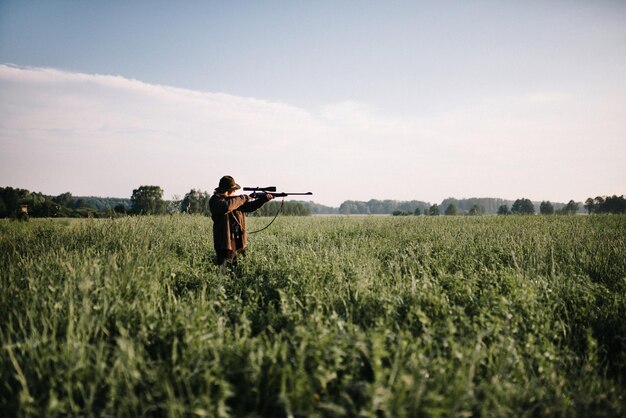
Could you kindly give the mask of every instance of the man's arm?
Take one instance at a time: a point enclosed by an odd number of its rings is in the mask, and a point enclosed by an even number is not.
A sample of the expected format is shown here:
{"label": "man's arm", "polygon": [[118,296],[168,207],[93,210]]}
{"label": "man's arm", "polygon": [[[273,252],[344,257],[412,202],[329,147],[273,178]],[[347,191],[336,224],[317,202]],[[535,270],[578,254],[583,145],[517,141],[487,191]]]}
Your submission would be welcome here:
{"label": "man's arm", "polygon": [[247,195],[235,196],[227,199],[223,197],[218,195],[214,195],[209,202],[211,213],[215,215],[224,215],[228,213],[241,208],[248,202],[249,198]]}
{"label": "man's arm", "polygon": [[273,199],[273,195],[267,193],[254,200],[247,202],[239,208],[243,212],[253,212],[260,208],[268,201]]}

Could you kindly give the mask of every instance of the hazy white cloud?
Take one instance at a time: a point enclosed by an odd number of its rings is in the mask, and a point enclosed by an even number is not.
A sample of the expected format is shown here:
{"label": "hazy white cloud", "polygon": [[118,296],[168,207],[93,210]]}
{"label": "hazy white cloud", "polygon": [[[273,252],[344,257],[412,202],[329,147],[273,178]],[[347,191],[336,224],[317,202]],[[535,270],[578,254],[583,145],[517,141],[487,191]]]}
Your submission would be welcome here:
{"label": "hazy white cloud", "polygon": [[317,202],[336,205],[346,199],[392,198],[437,201],[448,196],[464,197],[477,196],[563,200],[607,193],[624,193],[626,182],[624,173],[626,104],[624,91],[530,92],[525,96],[492,98],[463,109],[451,109],[432,116],[393,117],[370,105],[349,100],[310,110],[274,102],[219,93],[199,92],[166,86],[152,85],[118,76],[79,74],[52,69],[28,68],[0,65],[0,183],[55,194],[70,190],[75,195],[127,196],[140,184],[158,184],[166,190],[166,196],[181,195],[193,188],[211,190],[223,174],[233,174],[241,184],[274,184],[288,191],[313,191]]}
{"label": "hazy white cloud", "polygon": [[561,93],[555,92],[536,92],[530,94],[527,98],[528,102],[532,104],[553,103],[563,101],[568,97],[566,95]]}
{"label": "hazy white cloud", "polygon": [[[160,184],[169,193],[182,194],[192,187],[211,188],[223,173],[249,173],[250,180],[264,172],[263,166],[278,167],[300,146],[321,135],[323,127],[305,111],[283,104],[213,93],[204,93],[148,84],[119,77],[68,73],[50,69],[27,69],[0,65],[0,88],[2,92],[0,107],[1,143],[3,153],[2,176],[6,181],[55,193],[60,190],[70,190],[75,193],[129,195],[132,188],[145,182]],[[87,187],[71,177],[76,172],[90,180]],[[123,188],[112,187],[111,184],[124,184]]]}

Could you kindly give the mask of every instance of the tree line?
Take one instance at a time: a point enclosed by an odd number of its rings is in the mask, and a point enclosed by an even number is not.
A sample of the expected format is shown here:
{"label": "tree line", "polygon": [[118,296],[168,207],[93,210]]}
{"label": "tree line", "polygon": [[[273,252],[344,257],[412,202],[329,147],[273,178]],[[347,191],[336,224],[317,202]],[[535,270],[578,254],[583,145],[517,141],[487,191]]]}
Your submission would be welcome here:
{"label": "tree line", "polygon": [[355,201],[349,200],[342,203],[337,212],[341,214],[390,214],[398,216],[417,215],[435,216],[440,215],[473,215],[496,214],[519,214],[536,213],[547,214],[551,213],[560,214],[571,214],[579,212],[582,204],[572,201],[568,203],[534,202],[523,198],[515,201],[496,198],[477,198],[457,199],[452,197],[443,200],[440,204],[433,204],[421,201],[372,200],[368,201]]}
{"label": "tree line", "polygon": [[593,198],[588,198],[585,202],[584,207],[589,214],[595,213],[596,214],[613,213],[611,214],[622,213],[626,213],[626,202],[623,195],[619,197],[615,195],[606,197],[600,196]]}
{"label": "tree line", "polygon": [[[417,215],[438,216],[442,214],[447,216],[464,215],[481,215],[489,212],[483,206],[475,202],[483,199],[466,199],[473,205],[468,209],[463,209],[456,199],[451,198],[444,200],[441,206],[436,204],[428,206],[427,210],[422,211],[419,207],[412,212],[398,210],[394,210],[391,215],[398,216]],[[604,197],[588,198],[585,203],[584,206],[588,214],[622,214],[626,213],[626,200],[623,195],[619,196],[614,195],[609,197]],[[506,203],[499,205],[496,214],[499,215],[532,215],[536,213],[536,204],[529,199],[525,198],[521,198],[514,201],[511,207]],[[538,205],[540,215],[573,215],[579,212],[581,204],[571,199],[567,204],[554,204],[549,201],[543,201]],[[497,199],[488,199],[490,202]],[[443,209],[445,203],[445,209]]]}
{"label": "tree line", "polygon": [[[203,191],[192,189],[181,199],[175,198],[171,200],[163,200],[163,190],[158,186],[151,186],[145,185],[134,189],[129,199],[115,198],[75,197],[69,192],[63,193],[57,196],[50,196],[24,189],[8,187],[0,187],[0,218],[50,217],[104,218],[129,215],[157,215],[181,213],[209,216],[210,212],[208,202],[211,195]],[[285,215],[302,216],[311,215],[311,210],[302,203],[285,201],[281,212]],[[279,202],[274,201],[267,204],[255,213],[256,216],[268,216],[274,214]]]}
{"label": "tree line", "polygon": [[[539,206],[539,213],[542,215],[551,215],[555,214],[562,215],[575,215],[579,210],[580,204],[571,199],[567,204],[557,207],[549,201],[542,201]],[[532,215],[536,213],[535,206],[530,200],[526,198],[517,199],[513,204],[509,211],[508,205],[501,205],[498,209],[497,215],[521,214],[522,215]]]}
{"label": "tree line", "polygon": [[[446,199],[440,204],[433,204],[421,201],[372,200],[366,201],[345,201],[337,208],[317,204],[313,202],[285,201],[281,213],[286,215],[303,216],[314,214],[374,214],[391,214],[396,216],[417,215],[437,216],[442,215],[472,215],[495,214],[501,215],[518,214],[569,215],[577,213],[584,209],[589,214],[615,214],[626,213],[626,201],[623,195],[589,197],[584,204],[571,200],[567,203],[533,202],[529,199],[523,198],[512,201],[494,198]],[[163,199],[163,190],[158,186],[143,186],[134,189],[130,198],[73,197],[69,191],[54,197],[13,187],[0,187],[0,218],[13,218],[24,215],[20,208],[25,207],[29,217],[108,217],[130,215],[154,215],[182,213],[210,216],[208,201],[211,194],[205,191],[191,189],[183,198]],[[273,216],[279,209],[282,202],[275,200],[265,205],[253,214],[257,216]]]}
{"label": "tree line", "polygon": [[375,215],[399,213],[410,214],[415,214],[417,209],[421,214],[428,210],[429,206],[429,203],[414,200],[410,201],[381,200],[372,199],[366,202],[364,201],[355,201],[351,200],[345,201],[341,204],[338,210],[338,214],[348,215],[352,214],[369,215]]}

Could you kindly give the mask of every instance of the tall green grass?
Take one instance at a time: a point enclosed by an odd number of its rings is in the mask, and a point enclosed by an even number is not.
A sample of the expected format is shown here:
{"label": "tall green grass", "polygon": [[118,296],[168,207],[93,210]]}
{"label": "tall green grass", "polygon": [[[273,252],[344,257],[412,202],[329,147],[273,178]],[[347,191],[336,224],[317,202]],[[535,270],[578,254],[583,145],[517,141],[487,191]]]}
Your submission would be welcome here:
{"label": "tall green grass", "polygon": [[[281,218],[269,229],[251,237],[248,254],[231,271],[213,266],[212,222],[204,217],[178,216],[69,221],[34,220],[28,223],[0,222],[0,410],[3,416],[455,416],[626,416],[626,216],[533,217],[341,217]],[[261,226],[268,220],[249,218],[251,230]]]}

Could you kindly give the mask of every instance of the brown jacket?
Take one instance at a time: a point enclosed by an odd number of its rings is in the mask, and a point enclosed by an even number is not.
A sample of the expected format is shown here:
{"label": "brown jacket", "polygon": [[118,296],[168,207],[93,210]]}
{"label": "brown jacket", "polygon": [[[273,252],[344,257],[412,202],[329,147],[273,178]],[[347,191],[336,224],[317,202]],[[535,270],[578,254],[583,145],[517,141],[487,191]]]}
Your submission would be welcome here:
{"label": "brown jacket", "polygon": [[[209,205],[213,222],[213,236],[215,249],[227,249],[231,251],[238,251],[246,248],[247,240],[247,235],[244,212],[252,212],[258,209],[265,203],[264,199],[249,200],[249,196],[245,195],[226,197],[215,193],[209,200]],[[237,245],[237,241],[231,233],[231,222],[238,224],[241,230],[240,245]]]}

